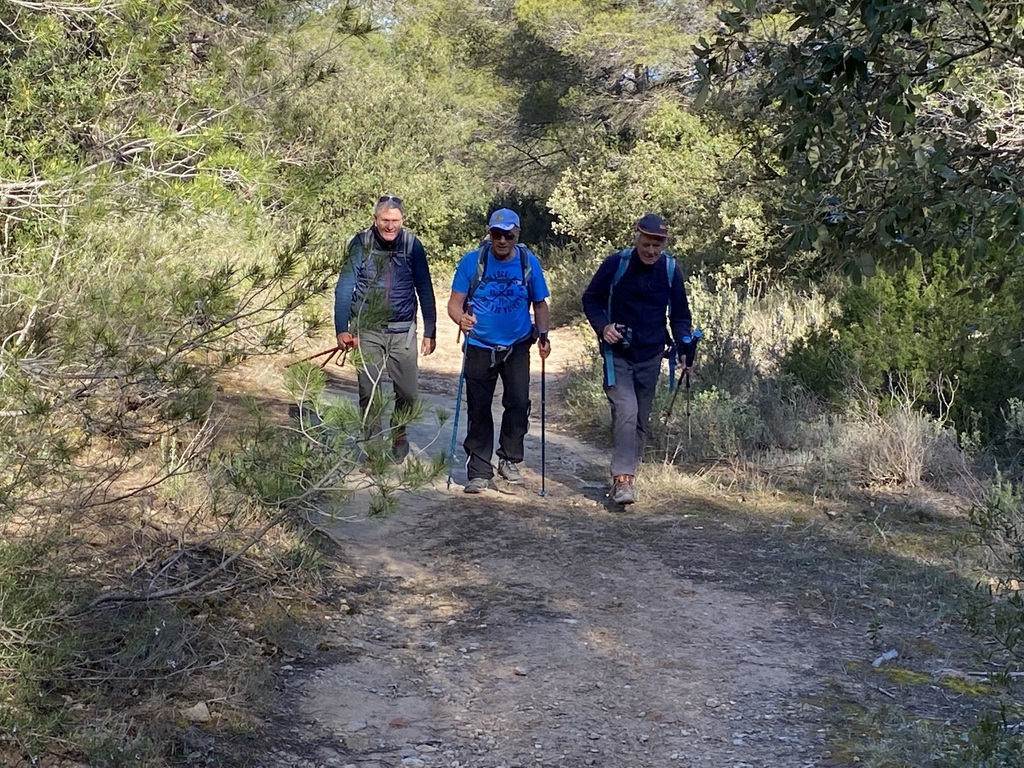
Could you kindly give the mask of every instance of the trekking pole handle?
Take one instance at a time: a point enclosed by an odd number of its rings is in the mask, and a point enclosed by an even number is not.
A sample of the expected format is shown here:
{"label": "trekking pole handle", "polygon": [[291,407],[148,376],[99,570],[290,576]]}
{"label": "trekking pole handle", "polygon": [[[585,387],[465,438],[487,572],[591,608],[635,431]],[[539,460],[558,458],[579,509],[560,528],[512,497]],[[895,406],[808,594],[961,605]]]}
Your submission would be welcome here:
{"label": "trekking pole handle", "polygon": [[[473,314],[473,303],[474,302],[470,301],[465,304],[464,314]],[[461,340],[464,332],[460,322],[458,325],[457,340],[457,345]],[[468,338],[469,332],[467,331],[466,334]]]}

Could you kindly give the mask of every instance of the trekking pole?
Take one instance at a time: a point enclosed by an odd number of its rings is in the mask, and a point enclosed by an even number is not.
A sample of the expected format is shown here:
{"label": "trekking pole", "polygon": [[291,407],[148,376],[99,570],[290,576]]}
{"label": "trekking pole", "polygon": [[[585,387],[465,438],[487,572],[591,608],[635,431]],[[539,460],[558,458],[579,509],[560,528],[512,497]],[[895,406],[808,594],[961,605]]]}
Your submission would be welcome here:
{"label": "trekking pole", "polygon": [[[457,395],[453,423],[449,459],[449,469],[446,488],[450,490],[458,432],[458,425],[465,374],[468,340],[463,343],[462,354],[462,361],[459,379],[457,389]],[[461,325],[457,337],[457,344],[462,336]]]}
{"label": "trekking pole", "polygon": [[687,431],[687,438],[688,442],[692,442],[691,423],[691,402],[690,381],[689,368],[685,374],[686,384],[686,409]]}
{"label": "trekking pole", "polygon": [[299,363],[309,361],[323,356],[328,355],[327,360],[320,365],[322,367],[333,358],[334,354],[338,352],[340,347],[335,346],[323,351],[309,356],[288,365],[287,367],[290,367]]}
{"label": "trekking pole", "polygon": [[457,393],[453,423],[449,459],[449,470],[447,480],[447,489],[451,489],[452,477],[458,432],[458,427],[465,372],[466,351],[464,345],[463,350],[463,359],[457,389]]}
{"label": "trekking pole", "polygon": [[670,389],[673,393],[668,407],[663,416],[664,423],[667,423],[671,416],[677,396],[682,386],[684,377],[686,377],[687,387],[687,392],[689,389],[689,380],[688,373],[685,368],[680,375],[678,381],[673,380],[670,384]]}
{"label": "trekking pole", "polygon": [[540,494],[541,497],[546,497],[546,390],[546,378],[545,357],[541,356],[541,472],[542,482]]}
{"label": "trekking pole", "polygon": [[682,341],[684,348],[683,353],[685,358],[683,371],[681,373],[678,381],[673,388],[673,394],[669,406],[664,415],[664,420],[666,424],[672,413],[677,396],[685,378],[687,397],[687,407],[688,429],[689,431],[690,401],[690,382],[689,371],[693,364],[695,358],[697,343],[703,335],[699,329],[695,329],[691,336],[684,337]]}

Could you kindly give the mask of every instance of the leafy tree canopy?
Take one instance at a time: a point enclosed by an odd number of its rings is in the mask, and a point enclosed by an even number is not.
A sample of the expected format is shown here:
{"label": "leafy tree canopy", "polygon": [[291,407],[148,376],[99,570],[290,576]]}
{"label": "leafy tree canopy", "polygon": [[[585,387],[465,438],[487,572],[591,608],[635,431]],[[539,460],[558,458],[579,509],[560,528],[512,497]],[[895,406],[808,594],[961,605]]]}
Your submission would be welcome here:
{"label": "leafy tree canopy", "polygon": [[734,179],[743,172],[735,160],[741,151],[734,135],[712,129],[677,102],[663,99],[650,111],[629,151],[616,151],[614,144],[590,155],[563,173],[549,203],[558,217],[558,227],[579,240],[588,249],[604,253],[629,241],[635,220],[648,211],[656,211],[666,217],[673,233],[673,247],[698,259],[715,262],[762,258],[777,235],[766,221],[760,200],[737,186]]}
{"label": "leafy tree canopy", "polygon": [[795,250],[815,247],[828,262],[844,264],[852,274],[872,274],[876,264],[906,265],[944,250],[958,253],[966,269],[996,281],[1016,266],[1022,254],[1024,145],[1017,113],[1024,76],[1024,6],[1014,0],[950,0],[928,3],[881,0],[786,0],[779,2],[740,0],[720,15],[720,34],[696,46],[704,96],[746,131],[749,147],[767,176],[785,184],[791,247]]}

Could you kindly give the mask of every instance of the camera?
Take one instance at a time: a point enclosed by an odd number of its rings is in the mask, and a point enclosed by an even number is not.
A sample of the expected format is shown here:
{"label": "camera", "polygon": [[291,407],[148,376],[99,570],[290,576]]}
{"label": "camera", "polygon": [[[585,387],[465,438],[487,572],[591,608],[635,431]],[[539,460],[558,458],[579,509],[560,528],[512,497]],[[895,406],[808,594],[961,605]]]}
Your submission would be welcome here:
{"label": "camera", "polygon": [[615,329],[621,334],[622,339],[614,345],[624,350],[627,349],[631,346],[633,335],[632,329],[627,326],[620,324],[616,324]]}

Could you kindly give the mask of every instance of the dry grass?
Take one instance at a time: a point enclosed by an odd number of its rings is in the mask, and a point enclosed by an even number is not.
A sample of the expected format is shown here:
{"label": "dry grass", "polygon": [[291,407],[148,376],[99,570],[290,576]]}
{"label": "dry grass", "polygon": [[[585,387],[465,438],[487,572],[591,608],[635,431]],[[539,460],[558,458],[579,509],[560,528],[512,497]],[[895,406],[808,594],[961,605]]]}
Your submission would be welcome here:
{"label": "dry grass", "polygon": [[[211,458],[233,445],[239,427],[250,419],[241,396],[255,382],[267,388],[280,377],[269,372],[265,361],[257,361],[223,378],[221,395],[207,423],[132,453],[128,462],[115,443],[84,455],[77,494],[68,493],[3,520],[1,557],[30,557],[19,568],[20,579],[0,587],[0,623],[24,644],[0,647],[0,699],[7,701],[0,719],[7,737],[0,737],[0,754],[44,761],[55,754],[94,765],[163,765],[174,750],[191,751],[188,709],[201,701],[211,713],[202,728],[223,734],[249,731],[268,700],[273,661],[309,645],[301,636],[304,620],[322,613],[318,600],[331,590],[329,569],[318,544],[300,527],[286,523],[266,530],[267,514],[233,486]],[[267,401],[270,413],[283,422],[288,415],[277,390]],[[27,656],[22,651],[35,645],[48,650]]]}

